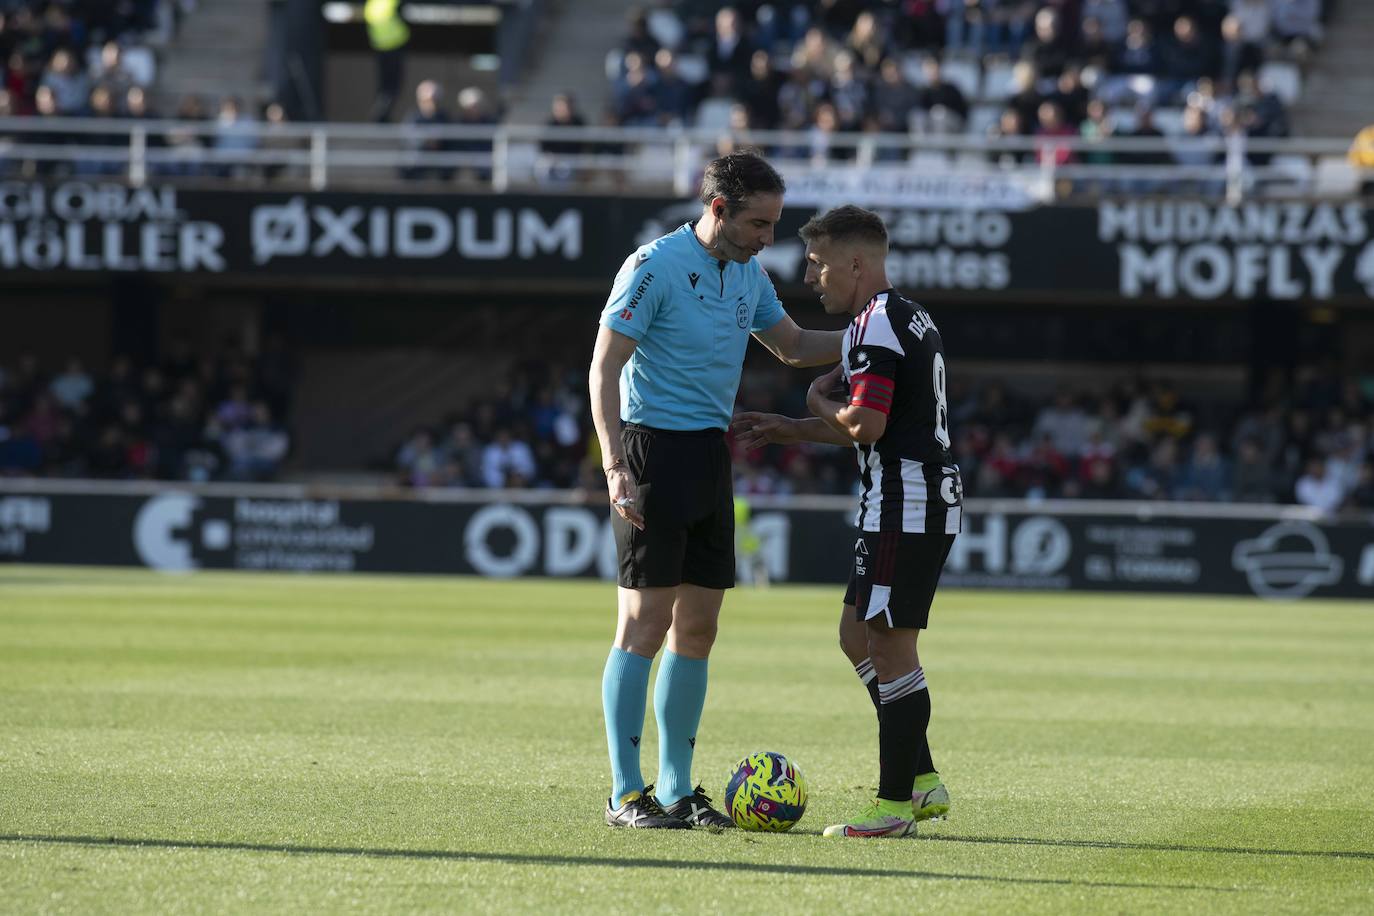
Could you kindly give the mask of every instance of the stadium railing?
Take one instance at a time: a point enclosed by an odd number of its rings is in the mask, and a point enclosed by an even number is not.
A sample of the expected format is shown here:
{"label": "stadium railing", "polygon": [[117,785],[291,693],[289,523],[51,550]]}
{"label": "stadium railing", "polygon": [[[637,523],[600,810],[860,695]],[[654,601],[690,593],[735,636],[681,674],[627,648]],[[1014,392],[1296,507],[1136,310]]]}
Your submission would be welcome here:
{"label": "stadium railing", "polygon": [[1130,137],[1090,140],[1078,137],[989,138],[965,135],[842,134],[760,131],[737,134],[719,130],[591,127],[563,128],[530,125],[432,126],[318,123],[240,125],[227,137],[213,121],[0,118],[0,178],[42,178],[50,175],[119,178],[139,187],[150,182],[238,183],[249,177],[315,189],[454,179],[497,192],[558,187],[691,195],[704,164],[724,145],[749,145],[765,150],[785,169],[835,173],[865,171],[999,179],[1042,203],[1108,193],[1191,193],[1228,199],[1348,197],[1358,192],[1361,176],[1345,160],[1348,138]]}

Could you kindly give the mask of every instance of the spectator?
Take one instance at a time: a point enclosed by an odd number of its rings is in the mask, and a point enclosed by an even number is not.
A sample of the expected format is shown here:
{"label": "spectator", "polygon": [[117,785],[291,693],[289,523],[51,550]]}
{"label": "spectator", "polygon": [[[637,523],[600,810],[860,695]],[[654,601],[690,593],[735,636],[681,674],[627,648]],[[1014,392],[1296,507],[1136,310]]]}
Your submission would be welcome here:
{"label": "spectator", "polygon": [[[543,180],[556,183],[564,183],[572,180],[577,175],[577,167],[565,158],[583,155],[587,149],[585,141],[566,139],[550,139],[541,141],[542,158],[539,166]],[[553,128],[580,128],[585,126],[585,120],[577,107],[574,96],[566,91],[555,95],[552,100],[546,126]]]}
{"label": "spectator", "polygon": [[1209,40],[1200,32],[1195,19],[1189,16],[1181,16],[1174,22],[1173,39],[1165,44],[1161,51],[1161,75],[1153,97],[1155,102],[1162,105],[1175,103],[1182,94],[1186,94],[1200,78],[1216,76],[1217,70],[1214,48]]}
{"label": "spectator", "polygon": [[1229,467],[1218,451],[1216,439],[1212,435],[1204,434],[1196,437],[1191,455],[1179,476],[1176,498],[1185,500],[1204,501],[1229,501],[1231,497],[1231,475]]}
{"label": "spectator", "polygon": [[[226,96],[221,102],[215,128],[215,150],[233,157],[256,150],[260,141],[256,120],[244,112],[241,100],[234,96]],[[220,163],[216,170],[222,175],[246,175],[252,171],[248,166]]]}
{"label": "spectator", "polygon": [[854,56],[860,67],[870,73],[877,72],[882,62],[889,57],[890,46],[884,32],[879,26],[877,16],[869,9],[858,14],[846,41],[847,48]]}
{"label": "spectator", "polygon": [[[113,122],[117,115],[114,99],[109,88],[101,85],[92,90],[89,108],[89,117]],[[129,140],[122,131],[80,134],[79,142],[92,147],[92,153],[116,148],[127,149]],[[76,173],[86,175],[118,175],[125,169],[125,164],[111,155],[107,158],[84,159],[76,163]]]}
{"label": "spectator", "polygon": [[[1226,17],[1222,24],[1222,43],[1220,76],[1227,87],[1234,86],[1240,72],[1257,70],[1264,61],[1264,33],[1256,40],[1247,35],[1245,20],[1237,13]],[[1267,7],[1261,3],[1260,9],[1267,11]]]}
{"label": "spectator", "polygon": [[445,465],[445,480],[449,485],[465,487],[483,486],[483,450],[476,440],[471,426],[464,422],[455,423],[447,439],[443,444],[442,454]]}
{"label": "spectator", "polygon": [[642,7],[635,6],[629,9],[626,14],[627,20],[627,36],[622,46],[623,50],[628,53],[632,52],[638,54],[645,60],[652,60],[660,48],[660,44],[650,30],[648,15]]}
{"label": "spectator", "polygon": [[85,114],[91,89],[91,82],[85,73],[81,71],[74,54],[66,48],[61,48],[53,54],[48,70],[42,78],[40,85],[52,89],[59,113],[70,116]]}
{"label": "spectator", "polygon": [[[625,56],[625,71],[613,89],[618,122],[621,126],[640,127],[651,127],[657,124],[657,100],[654,75],[640,54],[632,52]],[[717,78],[728,80],[728,76],[717,73]]]}
{"label": "spectator", "polygon": [[1058,9],[1048,6],[1037,11],[1034,21],[1035,36],[1024,46],[1022,57],[1033,64],[1037,77],[1056,79],[1069,59],[1069,46],[1062,27],[1061,15]]}
{"label": "spectator", "polygon": [[203,166],[208,141],[205,132],[194,124],[206,120],[206,112],[199,96],[192,94],[183,97],[176,113],[176,121],[190,122],[190,126],[173,128],[167,132],[167,144],[172,155],[172,160],[165,169],[168,174],[188,176],[199,174]]}
{"label": "spectator", "polygon": [[1178,477],[1177,454],[1177,442],[1172,438],[1163,438],[1156,442],[1149,454],[1148,462],[1129,469],[1125,481],[1127,493],[1133,498],[1152,500],[1166,499],[1175,492]]}
{"label": "spectator", "polygon": [[1100,93],[1109,104],[1127,104],[1140,98],[1137,83],[1130,78],[1137,75],[1156,76],[1161,70],[1160,54],[1151,30],[1144,20],[1134,19],[1129,22],[1126,38],[1118,48],[1113,65],[1113,74],[1102,81]]}
{"label": "spectator", "polygon": [[373,49],[377,75],[377,90],[370,119],[378,123],[389,121],[399,95],[404,69],[405,49],[410,37],[409,28],[401,14],[401,0],[366,0],[363,11],[370,45]]}
{"label": "spectator", "polygon": [[1365,194],[1374,193],[1374,124],[1370,124],[1362,129],[1357,133],[1347,154],[1348,161],[1360,172],[1361,184],[1361,192]]}
{"label": "spectator", "polygon": [[1092,422],[1085,411],[1075,401],[1072,395],[1065,390],[1056,395],[1052,404],[1041,410],[1037,416],[1031,434],[1037,440],[1048,438],[1055,449],[1066,456],[1079,456],[1088,443]]}
{"label": "spectator", "polygon": [[1296,499],[1299,504],[1314,508],[1323,514],[1332,514],[1343,504],[1346,495],[1339,481],[1327,471],[1326,461],[1322,458],[1314,457],[1307,462],[1305,473],[1297,480],[1294,491]]}
{"label": "spectator", "polygon": [[294,178],[304,177],[306,166],[285,161],[291,154],[302,152],[308,148],[308,141],[291,133],[285,108],[281,103],[273,101],[263,108],[261,149],[280,158],[278,162],[264,164],[262,171],[265,178],[274,180],[283,176]]}
{"label": "spectator", "polygon": [[695,90],[682,78],[677,69],[676,55],[670,50],[663,47],[655,54],[654,59],[657,76],[654,87],[654,94],[659,123],[665,126],[679,126],[685,124],[689,118],[694,101]]}
{"label": "spectator", "polygon": [[715,17],[715,35],[707,58],[708,72],[714,75],[721,74],[727,78],[731,94],[746,79],[749,72],[751,56],[754,50],[743,33],[739,14],[733,7],[720,8]]}
{"label": "spectator", "polygon": [[1082,0],[1081,15],[1084,25],[1090,20],[1097,23],[1102,37],[1106,43],[1117,43],[1125,40],[1129,18],[1129,10],[1126,0]]}
{"label": "spectator", "polygon": [[[989,134],[990,148],[989,161],[1005,168],[1018,166],[1030,161],[1032,153],[1020,143],[1025,134],[1024,125],[1020,112],[1015,108],[1007,108],[1000,116],[998,124],[993,127]],[[1012,141],[1004,145],[999,145],[997,141]]]}
{"label": "spectator", "polygon": [[1067,124],[1076,131],[1087,117],[1087,109],[1091,96],[1089,92],[1082,82],[1080,69],[1075,65],[1070,64],[1065,66],[1057,80],[1055,91],[1048,96],[1048,100],[1058,105]]}
{"label": "spectator", "polygon": [[94,390],[94,383],[79,359],[73,358],[68,361],[64,372],[53,379],[49,387],[52,394],[60,406],[70,411],[77,411],[84,407]]}
{"label": "spectator", "polygon": [[1036,132],[1038,161],[1043,164],[1051,161],[1056,165],[1062,166],[1075,161],[1075,153],[1069,144],[1054,140],[1077,137],[1077,131],[1065,121],[1058,105],[1052,101],[1046,101],[1039,107],[1038,118],[1040,125]]}
{"label": "spectator", "polygon": [[1233,497],[1237,502],[1254,503],[1272,503],[1277,499],[1279,484],[1271,464],[1259,442],[1255,439],[1247,438],[1240,441],[1233,476]]}
{"label": "spectator", "polygon": [[[905,133],[909,127],[911,113],[921,101],[921,95],[906,79],[896,58],[886,58],[880,64],[879,77],[873,89],[873,109],[879,129],[884,132]],[[1374,159],[1374,130],[1371,134],[1371,158]]]}
{"label": "spectator", "polygon": [[941,107],[956,116],[960,124],[967,121],[969,105],[962,91],[954,84],[943,79],[942,69],[939,59],[932,55],[923,61],[922,68],[925,85],[920,92],[918,102],[921,109],[930,115],[936,107]]}
{"label": "spectator", "polygon": [[1022,60],[1013,69],[1013,92],[1007,101],[1007,106],[1017,112],[1023,136],[1032,134],[1038,126],[1038,113],[1044,98],[1037,86],[1036,72],[1033,64]]}
{"label": "spectator", "polygon": [[854,57],[849,51],[842,51],[835,55],[834,69],[829,88],[828,97],[835,110],[841,131],[855,131],[859,129],[869,103],[869,94],[867,85],[858,75]]}
{"label": "spectator", "polygon": [[536,468],[533,453],[526,442],[513,439],[510,429],[503,427],[496,430],[494,441],[485,448],[482,457],[482,478],[485,486],[492,488],[510,487],[515,488],[527,486],[534,480]]}
{"label": "spectator", "polygon": [[248,421],[241,427],[229,430],[223,436],[223,446],[228,465],[228,475],[230,479],[244,481],[263,481],[274,477],[289,448],[289,438],[285,431],[276,426],[265,403],[257,402],[251,406]]}
{"label": "spectator", "polygon": [[435,447],[432,434],[427,429],[418,429],[398,450],[395,463],[401,474],[401,479],[404,484],[414,487],[425,487],[441,485],[447,481],[443,472],[441,452]]}
{"label": "spectator", "polygon": [[784,80],[774,69],[771,56],[767,50],[757,50],[751,55],[749,77],[741,83],[738,97],[748,109],[750,123],[760,129],[773,130],[778,126],[780,118],[779,93]]}
{"label": "spectator", "polygon": [[102,46],[98,66],[93,74],[98,84],[107,88],[116,97],[124,97],[130,88],[136,84],[134,76],[125,65],[123,51],[118,41],[110,40]]}
{"label": "spectator", "polygon": [[1098,77],[1110,70],[1115,42],[1109,39],[1104,32],[1101,22],[1097,18],[1089,17],[1083,20],[1078,44],[1072,57],[1085,69],[1091,69]]}
{"label": "spectator", "polygon": [[[457,111],[454,122],[457,127],[483,127],[496,124],[498,120],[497,112],[490,106],[485,92],[477,87],[470,86],[460,90],[457,96]],[[486,159],[482,164],[459,166],[459,177],[468,180],[488,181],[491,177],[490,156],[492,152],[492,140],[480,137],[454,139],[451,144],[454,152],[485,155]]]}
{"label": "spectator", "polygon": [[420,164],[420,155],[452,152],[453,140],[437,134],[437,130],[451,123],[451,118],[442,104],[442,87],[435,80],[424,80],[418,84],[415,91],[416,107],[405,119],[407,143],[412,153],[419,154],[412,159],[413,164],[401,170],[402,177],[408,180],[422,180],[430,178],[446,181],[451,179],[455,170],[451,165]]}

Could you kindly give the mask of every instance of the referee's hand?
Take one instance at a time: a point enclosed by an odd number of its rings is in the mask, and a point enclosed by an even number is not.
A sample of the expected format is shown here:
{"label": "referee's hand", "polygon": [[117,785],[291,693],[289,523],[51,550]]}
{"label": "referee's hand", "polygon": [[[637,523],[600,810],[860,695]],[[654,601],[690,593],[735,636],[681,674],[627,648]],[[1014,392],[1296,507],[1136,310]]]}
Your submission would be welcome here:
{"label": "referee's hand", "polygon": [[645,529],[645,523],[639,503],[637,488],[626,466],[615,466],[606,472],[610,501],[613,509],[632,525],[641,531]]}

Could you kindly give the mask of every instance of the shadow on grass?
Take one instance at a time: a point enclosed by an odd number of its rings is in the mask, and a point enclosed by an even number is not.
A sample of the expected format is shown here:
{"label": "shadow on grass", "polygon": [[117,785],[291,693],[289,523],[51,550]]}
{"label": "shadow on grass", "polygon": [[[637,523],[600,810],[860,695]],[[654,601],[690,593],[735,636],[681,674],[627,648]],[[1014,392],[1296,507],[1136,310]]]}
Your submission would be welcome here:
{"label": "shadow on grass", "polygon": [[922,834],[920,840],[977,844],[1038,846],[1202,853],[1217,854],[1374,860],[1374,852],[1353,850],[1301,850],[1248,847],[1235,847],[1112,841],[1039,838],[966,836],[956,835]]}
{"label": "shadow on grass", "polygon": [[1156,890],[1180,890],[1234,892],[1237,888],[1189,884],[1115,882],[1067,879],[1017,877],[888,868],[870,869],[805,865],[581,856],[531,855],[498,852],[350,847],[332,847],[147,838],[143,839],[113,837],[0,834],[0,842],[82,846],[275,853],[293,855],[327,855],[416,860],[432,860],[538,866],[581,866],[644,869],[686,869],[767,874],[887,878],[981,882],[1000,884],[1062,886]]}

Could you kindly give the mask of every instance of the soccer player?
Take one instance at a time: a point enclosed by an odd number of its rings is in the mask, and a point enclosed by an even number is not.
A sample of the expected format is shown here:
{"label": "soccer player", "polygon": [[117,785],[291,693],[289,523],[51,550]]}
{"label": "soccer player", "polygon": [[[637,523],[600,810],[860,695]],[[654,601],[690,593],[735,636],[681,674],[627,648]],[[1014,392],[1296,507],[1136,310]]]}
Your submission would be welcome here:
{"label": "soccer player", "polygon": [[[603,704],[613,783],[605,814],[609,825],[638,827],[731,826],[731,822],[691,780],[691,763],[707,686],[707,667],[724,592],[735,584],[734,511],[730,459],[725,440],[750,333],[789,366],[824,365],[839,358],[842,332],[802,330],[787,316],[764,269],[753,256],[772,243],[783,206],[784,181],[760,155],[743,150],[711,161],[701,184],[701,218],[636,250],[622,265],[602,315],[589,374],[591,406],[607,479],[619,563],[617,632],[603,675]],[[657,796],[641,777],[639,752],[651,663],[667,639],[654,694],[660,753]]]}
{"label": "soccer player", "polygon": [[[862,485],[853,566],[840,625],[841,644],[877,708],[879,721],[880,781],[877,799],[848,822],[826,828],[825,836],[901,836],[913,830],[915,822],[946,814],[950,799],[933,764],[926,735],[932,706],[916,648],[946,559],[961,523],[962,491],[959,469],[951,457],[942,339],[928,313],[893,289],[886,278],[887,232],[878,214],[847,205],[810,220],[801,231],[806,247],[806,280],[829,314],[854,314],[843,341],[844,361],[811,384],[806,401],[814,417],[802,419],[747,412],[737,415],[734,428],[742,447],[808,441],[855,446]],[[848,394],[838,399],[832,392],[843,381]]]}

